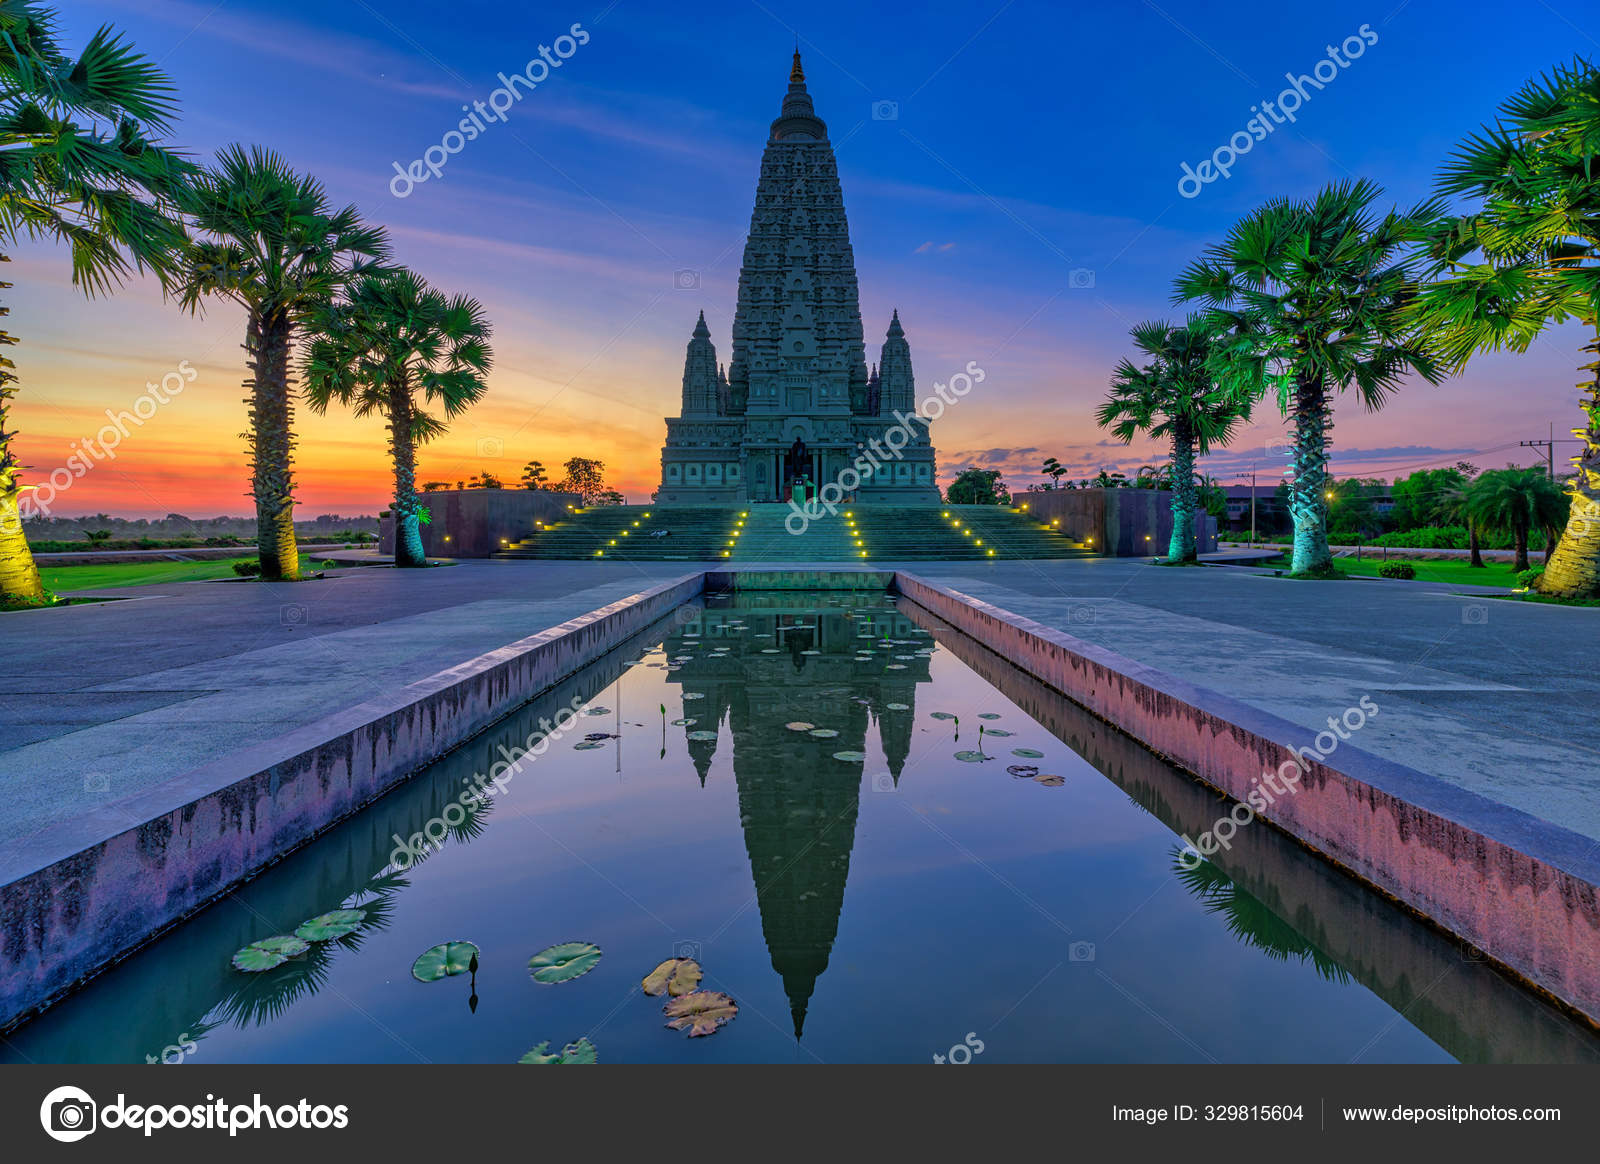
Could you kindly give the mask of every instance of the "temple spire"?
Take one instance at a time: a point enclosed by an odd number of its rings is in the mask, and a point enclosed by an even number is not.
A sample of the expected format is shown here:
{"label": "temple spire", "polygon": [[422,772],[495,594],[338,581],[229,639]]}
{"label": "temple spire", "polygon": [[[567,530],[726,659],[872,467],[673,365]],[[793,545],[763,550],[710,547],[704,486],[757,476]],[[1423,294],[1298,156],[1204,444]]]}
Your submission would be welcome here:
{"label": "temple spire", "polygon": [[800,53],[797,42],[793,57],[790,79],[791,86],[803,86],[805,82]]}

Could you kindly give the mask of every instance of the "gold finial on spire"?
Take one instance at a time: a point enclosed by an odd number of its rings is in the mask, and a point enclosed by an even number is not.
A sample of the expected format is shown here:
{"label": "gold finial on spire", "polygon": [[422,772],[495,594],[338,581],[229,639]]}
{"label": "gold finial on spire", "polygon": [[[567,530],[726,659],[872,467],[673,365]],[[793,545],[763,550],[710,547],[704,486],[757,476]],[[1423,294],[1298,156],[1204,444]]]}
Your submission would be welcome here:
{"label": "gold finial on spire", "polygon": [[790,78],[790,84],[803,84],[805,80],[802,67],[800,53],[797,44],[793,57],[793,61]]}

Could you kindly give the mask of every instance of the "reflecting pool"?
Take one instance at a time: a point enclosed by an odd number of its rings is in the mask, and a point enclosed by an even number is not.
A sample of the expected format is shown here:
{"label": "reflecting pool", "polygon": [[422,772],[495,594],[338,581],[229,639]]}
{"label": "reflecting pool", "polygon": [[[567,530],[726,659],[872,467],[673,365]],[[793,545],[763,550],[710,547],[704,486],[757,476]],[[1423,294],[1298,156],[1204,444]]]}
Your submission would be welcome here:
{"label": "reflecting pool", "polygon": [[[887,1062],[1600,1061],[1595,1037],[1436,932],[1262,824],[1243,829],[1217,863],[1186,867],[1177,836],[1204,831],[1226,808],[1211,791],[925,612],[881,593],[770,591],[706,597],[541,698],[102,976],[0,1044],[4,1061],[514,1062],[541,1043],[555,1051],[586,1037],[604,1062]],[[691,958],[704,973],[698,989],[732,998],[738,1014],[706,1038],[667,1028],[663,998],[644,995],[640,980],[669,958]],[[259,974],[232,968],[235,951],[339,909],[352,927]],[[549,983],[529,973],[533,955],[564,943],[591,943],[601,954],[588,971]],[[423,983],[412,972],[421,954],[447,942],[472,942],[477,962]],[[542,730],[566,726],[513,770],[505,762]],[[461,797],[488,775],[501,777],[491,798]]]}

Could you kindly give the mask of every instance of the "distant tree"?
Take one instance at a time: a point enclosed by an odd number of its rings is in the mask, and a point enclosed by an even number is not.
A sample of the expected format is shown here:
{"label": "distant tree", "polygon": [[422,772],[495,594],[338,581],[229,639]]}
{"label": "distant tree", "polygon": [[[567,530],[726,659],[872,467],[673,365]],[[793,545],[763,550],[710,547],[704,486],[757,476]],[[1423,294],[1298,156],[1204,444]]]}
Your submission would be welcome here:
{"label": "distant tree", "polygon": [[1528,549],[1529,535],[1532,530],[1559,529],[1566,525],[1568,497],[1543,469],[1510,467],[1482,473],[1467,490],[1467,510],[1480,527],[1486,530],[1511,534],[1516,552],[1515,571],[1529,570]]}
{"label": "distant tree", "polygon": [[1445,524],[1443,516],[1451,497],[1466,485],[1468,478],[1459,468],[1421,469],[1407,476],[1396,479],[1392,487],[1394,507],[1392,516],[1397,529],[1408,530],[1425,526]]}
{"label": "distant tree", "polygon": [[503,485],[499,478],[490,472],[484,471],[467,480],[464,488],[473,489],[502,489]]}
{"label": "distant tree", "polygon": [[441,481],[428,481],[423,483],[421,487],[424,492],[435,492],[448,489],[450,483]]}
{"label": "distant tree", "polygon": [[97,530],[84,530],[84,538],[91,543],[96,545],[110,540],[112,536],[112,530],[101,529]]}
{"label": "distant tree", "polygon": [[542,463],[536,460],[530,460],[525,466],[522,472],[521,485],[525,490],[543,490],[548,488],[548,479],[546,470]]}
{"label": "distant tree", "polygon": [[1059,479],[1069,471],[1065,466],[1061,465],[1058,459],[1052,456],[1044,462],[1041,469],[1042,473],[1051,478],[1051,488],[1059,488]]}
{"label": "distant tree", "polygon": [[626,499],[623,494],[613,489],[607,489],[599,495],[594,504],[600,506],[620,506],[626,504]]}
{"label": "distant tree", "polygon": [[1009,505],[1011,500],[1009,492],[1002,480],[1002,472],[998,470],[986,470],[975,467],[970,467],[957,475],[946,491],[946,500],[952,504]]}
{"label": "distant tree", "polygon": [[604,463],[596,458],[574,457],[566,461],[564,467],[567,476],[556,486],[556,491],[571,492],[580,495],[585,505],[599,504],[599,499],[607,490],[604,480]]}
{"label": "distant tree", "polygon": [[1124,358],[1114,370],[1109,394],[1096,413],[1097,423],[1125,443],[1142,433],[1168,441],[1171,451],[1167,466],[1141,466],[1132,485],[1136,488],[1171,489],[1172,530],[1168,550],[1169,562],[1194,562],[1199,560],[1193,522],[1198,500],[1195,484],[1195,459],[1226,443],[1236,425],[1249,414],[1249,403],[1218,395],[1209,368],[1214,352],[1214,339],[1193,316],[1180,327],[1160,320],[1142,323],[1130,330],[1135,346],[1148,360],[1141,368]]}

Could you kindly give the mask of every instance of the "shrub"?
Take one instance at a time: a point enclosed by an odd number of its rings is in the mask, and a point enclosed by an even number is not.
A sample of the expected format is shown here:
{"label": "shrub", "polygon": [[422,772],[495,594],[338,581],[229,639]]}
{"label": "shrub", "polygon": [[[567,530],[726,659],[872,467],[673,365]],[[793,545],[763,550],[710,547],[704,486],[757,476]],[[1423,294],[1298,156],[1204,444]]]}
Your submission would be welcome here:
{"label": "shrub", "polygon": [[262,568],[258,559],[248,559],[234,562],[231,567],[235,573],[242,577],[260,576]]}
{"label": "shrub", "polygon": [[1412,580],[1416,578],[1416,570],[1411,564],[1403,562],[1387,562],[1381,566],[1379,572],[1382,577],[1386,578]]}
{"label": "shrub", "polygon": [[1544,572],[1544,567],[1540,566],[1516,573],[1517,586],[1524,589],[1534,589]]}

